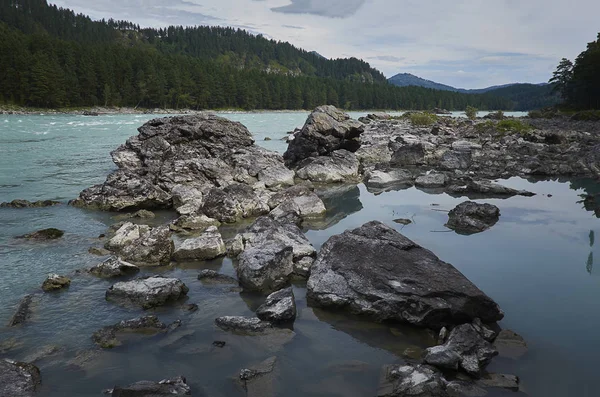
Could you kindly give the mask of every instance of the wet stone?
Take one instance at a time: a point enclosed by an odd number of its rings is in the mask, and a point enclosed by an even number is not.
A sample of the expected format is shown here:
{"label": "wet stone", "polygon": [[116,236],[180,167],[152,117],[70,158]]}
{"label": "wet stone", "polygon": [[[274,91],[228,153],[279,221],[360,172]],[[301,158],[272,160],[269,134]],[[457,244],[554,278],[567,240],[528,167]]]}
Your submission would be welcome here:
{"label": "wet stone", "polygon": [[71,281],[69,278],[55,274],[50,274],[47,278],[42,285],[42,290],[46,292],[50,292],[60,290],[69,287],[71,283]]}

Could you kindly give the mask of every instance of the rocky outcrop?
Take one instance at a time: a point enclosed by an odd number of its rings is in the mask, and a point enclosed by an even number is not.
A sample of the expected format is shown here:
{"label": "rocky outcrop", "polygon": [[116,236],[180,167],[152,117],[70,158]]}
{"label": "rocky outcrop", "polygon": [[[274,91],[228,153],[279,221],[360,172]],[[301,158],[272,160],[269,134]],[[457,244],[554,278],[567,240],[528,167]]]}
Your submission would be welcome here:
{"label": "rocky outcrop", "polygon": [[332,237],[323,245],[313,266],[307,286],[307,297],[312,305],[336,309],[344,309],[357,314],[368,315],[379,321],[389,320],[409,323],[419,326],[439,329],[444,326],[464,323],[479,318],[485,322],[494,322],[503,318],[503,314],[496,303],[474,285],[452,265],[442,261],[433,254],[384,224],[374,221],[357,228]]}
{"label": "rocky outcrop", "polygon": [[482,232],[490,228],[499,221],[500,211],[498,207],[487,203],[483,204],[468,201],[460,204],[449,212],[449,218],[446,226],[460,234],[468,235]]}
{"label": "rocky outcrop", "polygon": [[304,220],[310,220],[314,218],[318,218],[324,215],[326,211],[325,205],[319,196],[315,193],[312,185],[304,183],[289,188],[283,191],[276,193],[270,198],[268,203],[272,210],[270,213],[271,217],[284,223],[300,223]]}
{"label": "rocky outcrop", "polygon": [[296,172],[296,176],[301,179],[307,180],[317,183],[332,183],[357,182],[360,180],[359,169],[360,163],[355,154],[343,149],[332,152],[329,156],[311,157],[297,164],[298,168]]}
{"label": "rocky outcrop", "polygon": [[215,226],[217,227],[221,225],[221,223],[215,219],[207,217],[208,216],[202,214],[198,215],[190,214],[192,215],[184,215],[180,217],[175,221],[171,225],[171,229],[176,231],[185,230],[205,230],[211,226]]}
{"label": "rocky outcrop", "polygon": [[31,314],[31,308],[33,300],[33,295],[26,295],[20,302],[15,312],[9,321],[8,324],[9,327],[21,325],[27,321]]}
{"label": "rocky outcrop", "polygon": [[291,141],[286,152],[283,156],[288,166],[295,166],[304,160],[310,158],[317,158],[321,156],[328,156],[341,149],[351,152],[356,152],[360,146],[359,138],[364,129],[363,124],[350,118],[346,113],[332,106],[322,106],[315,109],[309,116],[304,126],[301,131],[295,134],[295,139]]}
{"label": "rocky outcrop", "polygon": [[178,261],[194,260],[201,261],[208,260],[223,256],[226,254],[226,247],[216,226],[210,226],[198,237],[186,239],[182,243],[175,251],[172,258]]}
{"label": "rocky outcrop", "polygon": [[158,381],[160,382],[150,381],[142,381],[134,383],[128,386],[122,387],[117,386],[113,389],[108,391],[112,397],[136,397],[149,396],[156,397],[185,396],[192,395],[191,388],[187,385],[186,378],[179,376],[174,378]]}
{"label": "rocky outcrop", "polygon": [[94,275],[98,277],[105,278],[109,278],[127,276],[135,274],[141,270],[136,266],[130,263],[126,262],[115,256],[112,256],[91,268],[90,268],[89,272]]}
{"label": "rocky outcrop", "polygon": [[170,302],[174,302],[186,296],[189,289],[181,280],[173,278],[167,278],[159,276],[152,276],[154,277],[140,278],[125,282],[116,283],[107,290],[106,295],[107,300],[121,305],[130,306],[138,306],[144,309],[149,309],[155,307],[164,305]]}
{"label": "rocky outcrop", "polygon": [[114,236],[105,244],[105,248],[114,252],[120,257],[125,260],[140,266],[155,266],[168,264],[174,249],[174,244],[171,238],[171,233],[168,226],[161,226],[153,228],[146,225],[138,225],[130,222],[126,222],[117,230]]}
{"label": "rocky outcrop", "polygon": [[417,397],[449,397],[447,390],[447,382],[441,373],[434,368],[424,365],[391,365],[383,368],[379,387],[377,397],[402,397],[406,396]]}
{"label": "rocky outcrop", "polygon": [[35,365],[27,363],[13,361],[4,359],[0,359],[0,396],[13,397],[11,396],[28,397],[33,397],[41,384],[41,376],[40,371]]}
{"label": "rocky outcrop", "polygon": [[263,304],[257,309],[256,314],[258,318],[265,321],[269,321],[273,323],[281,323],[294,321],[296,317],[296,305],[292,287],[289,287],[273,293],[268,296]]}
{"label": "rocky outcrop", "polygon": [[12,208],[16,209],[23,208],[36,208],[56,206],[61,204],[60,202],[51,200],[42,200],[33,202],[26,200],[18,199],[12,200],[14,201],[0,203],[0,208]]}
{"label": "rocky outcrop", "polygon": [[71,283],[71,281],[69,278],[55,274],[50,274],[42,284],[42,290],[45,292],[50,292],[60,290],[69,287]]}
{"label": "rocky outcrop", "polygon": [[54,228],[48,228],[31,233],[20,236],[18,238],[31,240],[38,241],[46,241],[59,239],[64,236],[64,231]]}
{"label": "rocky outcrop", "polygon": [[128,334],[137,333],[145,335],[155,335],[160,333],[164,333],[177,327],[181,324],[179,320],[169,326],[163,323],[155,316],[146,316],[129,320],[124,320],[114,325],[105,327],[97,331],[92,336],[92,341],[102,348],[113,348],[121,345],[123,341],[118,338],[124,334]]}
{"label": "rocky outcrop", "polygon": [[[217,220],[231,222],[233,218],[257,215],[258,204],[264,201],[261,197],[263,191],[277,190],[294,184],[294,172],[286,168],[280,155],[256,146],[249,131],[242,124],[208,113],[202,113],[191,116],[181,116],[151,120],[138,129],[140,133],[133,137],[111,154],[118,168],[104,183],[84,190],[72,205],[119,211],[135,209],[177,208],[182,215],[196,213],[203,208],[211,208],[224,197],[218,211],[227,215]],[[219,195],[213,188],[223,193]],[[243,198],[237,200],[241,193]]]}

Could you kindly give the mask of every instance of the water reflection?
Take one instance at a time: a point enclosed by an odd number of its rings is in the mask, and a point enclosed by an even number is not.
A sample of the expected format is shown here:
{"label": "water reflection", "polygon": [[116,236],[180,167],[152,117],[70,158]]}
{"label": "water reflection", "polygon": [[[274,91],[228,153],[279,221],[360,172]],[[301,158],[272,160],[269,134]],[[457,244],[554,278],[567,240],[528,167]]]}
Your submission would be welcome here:
{"label": "water reflection", "polygon": [[318,230],[325,230],[337,224],[350,215],[363,210],[363,205],[360,199],[360,190],[357,185],[336,185],[338,186],[321,187],[317,187],[315,191],[323,201],[327,210],[326,215],[322,218],[305,223],[309,229]]}

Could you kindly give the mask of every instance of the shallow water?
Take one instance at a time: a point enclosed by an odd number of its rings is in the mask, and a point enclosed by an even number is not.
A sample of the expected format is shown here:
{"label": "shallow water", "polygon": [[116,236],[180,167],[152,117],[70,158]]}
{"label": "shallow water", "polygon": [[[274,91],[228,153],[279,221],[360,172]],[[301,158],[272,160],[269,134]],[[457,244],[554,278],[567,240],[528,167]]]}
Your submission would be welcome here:
{"label": "shallow water", "polygon": [[[243,395],[232,380],[240,369],[274,355],[279,359],[280,396],[375,396],[381,365],[403,361],[402,355],[407,347],[425,347],[433,342],[427,334],[407,327],[379,325],[341,314],[307,308],[303,284],[294,286],[300,316],[294,324],[295,337],[284,346],[226,333],[213,326],[213,318],[224,315],[249,315],[261,302],[261,297],[236,293],[223,286],[203,286],[196,278],[199,269],[209,268],[233,275],[234,271],[229,259],[148,270],[141,274],[163,273],[181,278],[190,288],[188,303],[198,303],[199,311],[190,314],[177,305],[152,311],[165,323],[181,319],[184,325],[171,335],[135,339],[123,346],[94,356],[83,366],[74,365],[94,346],[89,336],[98,328],[141,315],[139,310],[122,308],[104,301],[104,294],[111,282],[73,273],[96,264],[100,259],[87,253],[89,246],[102,246],[98,237],[114,221],[114,215],[61,206],[36,209],[0,209],[0,323],[7,322],[22,296],[35,292],[35,311],[32,320],[22,328],[0,328],[0,356],[22,360],[46,345],[60,346],[59,353],[38,362],[44,379],[40,396],[95,396],[106,388],[143,379],[157,380],[181,374],[186,376],[196,396],[230,396]],[[538,193],[534,198],[517,197],[504,200],[480,200],[498,205],[503,217],[490,231],[465,237],[446,230],[447,210],[466,199],[412,189],[373,195],[363,185],[335,188],[322,193],[329,210],[327,218],[306,232],[317,249],[330,236],[375,219],[383,221],[451,263],[500,304],[506,315],[501,325],[524,336],[531,350],[519,360],[496,358],[488,369],[520,376],[527,395],[544,397],[600,395],[600,386],[595,380],[597,357],[600,350],[600,271],[594,269],[594,257],[600,254],[590,233],[599,230],[599,221],[578,202],[583,191],[597,191],[599,186],[589,181],[530,181],[514,178],[502,183]],[[137,127],[153,116],[128,115],[124,116],[5,116],[0,121],[0,202],[17,198],[67,200],[75,197],[81,189],[102,181],[114,167],[108,153],[136,132]],[[286,145],[277,139],[304,122],[305,113],[226,114],[225,116],[243,122],[256,136],[257,143],[281,152]],[[64,238],[54,243],[27,243],[13,237],[46,227],[56,227],[66,231]],[[70,290],[56,294],[37,293],[46,275],[52,271],[73,276]],[[415,222],[405,227],[391,222],[397,218],[410,218]],[[223,350],[211,346],[214,339],[228,342]],[[171,213],[160,213],[156,223],[170,219]],[[4,352],[8,342],[16,342],[14,349]],[[500,392],[488,395],[514,395]]]}

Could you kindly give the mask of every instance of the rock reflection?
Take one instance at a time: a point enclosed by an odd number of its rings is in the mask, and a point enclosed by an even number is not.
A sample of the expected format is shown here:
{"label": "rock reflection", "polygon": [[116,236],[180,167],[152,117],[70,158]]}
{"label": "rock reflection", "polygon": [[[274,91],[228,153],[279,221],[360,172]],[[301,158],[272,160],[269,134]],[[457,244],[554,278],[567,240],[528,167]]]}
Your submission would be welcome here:
{"label": "rock reflection", "polygon": [[323,201],[327,210],[324,217],[304,222],[304,226],[314,230],[325,230],[335,225],[350,215],[362,210],[363,206],[360,200],[360,190],[357,185],[339,185],[337,186],[317,187],[315,191]]}

